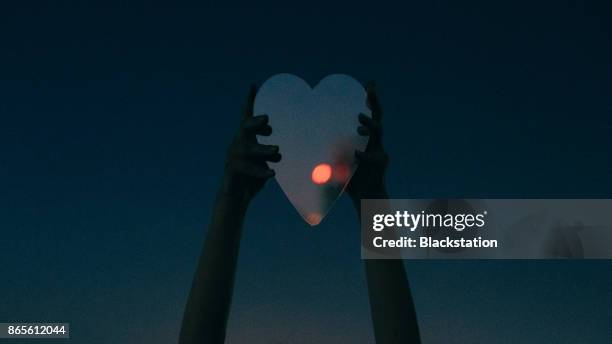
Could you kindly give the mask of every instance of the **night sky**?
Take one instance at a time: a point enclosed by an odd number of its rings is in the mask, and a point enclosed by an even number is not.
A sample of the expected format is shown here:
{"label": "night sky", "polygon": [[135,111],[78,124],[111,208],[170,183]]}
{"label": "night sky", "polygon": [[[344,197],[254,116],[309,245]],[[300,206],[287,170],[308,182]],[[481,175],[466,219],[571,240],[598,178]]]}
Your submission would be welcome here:
{"label": "night sky", "polygon": [[[385,114],[385,144],[391,158],[387,184],[392,198],[612,198],[612,35],[610,6],[604,2],[487,2],[425,1],[400,7],[375,3],[320,6],[305,2],[278,7],[259,4],[248,7],[123,5],[114,7],[63,3],[33,5],[18,1],[0,5],[0,305],[0,321],[71,322],[71,343],[173,343],[177,340],[182,314],[223,167],[225,150],[237,126],[249,84],[282,72],[292,72],[313,84],[330,73],[346,73],[363,82],[375,79]],[[360,260],[358,220],[346,195],[318,227],[310,228],[298,215],[272,180],[251,205],[245,226],[228,335],[228,343],[373,343],[363,266]],[[424,343],[608,343],[612,335],[612,261],[421,261],[406,263]]]}

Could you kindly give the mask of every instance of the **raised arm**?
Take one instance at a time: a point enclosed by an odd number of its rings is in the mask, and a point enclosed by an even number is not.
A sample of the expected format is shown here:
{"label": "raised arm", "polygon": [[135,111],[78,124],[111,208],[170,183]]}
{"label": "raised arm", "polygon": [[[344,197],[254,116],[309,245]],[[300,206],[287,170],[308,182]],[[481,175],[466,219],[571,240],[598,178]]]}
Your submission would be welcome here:
{"label": "raised arm", "polygon": [[[374,260],[364,260],[372,320],[377,344],[405,344],[420,343],[420,338],[417,319],[408,281],[402,260],[389,260],[376,259]],[[371,118],[362,114],[358,115],[361,125],[358,129],[359,135],[370,136],[366,152],[357,151],[356,156],[359,166],[348,186],[347,191],[355,207],[359,218],[361,210],[361,199],[388,199],[385,183],[385,173],[388,162],[388,157],[384,149],[382,141],[382,110],[373,85],[368,85],[367,89],[368,97],[368,104],[372,113]]]}
{"label": "raised arm", "polygon": [[269,168],[266,161],[280,161],[281,157],[277,146],[262,145],[257,143],[256,135],[271,135],[271,129],[267,116],[253,116],[253,105],[256,89],[253,85],[247,99],[244,116],[239,129],[228,151],[223,179],[217,195],[210,223],[185,310],[182,325],[179,342],[181,344],[223,343],[225,339],[226,327],[231,301],[243,222],[250,201],[270,177],[274,176],[274,171]]}

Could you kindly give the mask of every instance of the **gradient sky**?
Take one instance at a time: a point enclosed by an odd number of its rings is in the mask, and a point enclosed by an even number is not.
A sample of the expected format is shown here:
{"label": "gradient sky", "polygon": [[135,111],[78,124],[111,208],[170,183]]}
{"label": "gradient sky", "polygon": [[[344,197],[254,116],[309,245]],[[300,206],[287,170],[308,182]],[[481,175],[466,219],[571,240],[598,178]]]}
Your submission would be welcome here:
{"label": "gradient sky", "polygon": [[[312,83],[331,73],[346,73],[361,81],[376,80],[385,112],[386,146],[391,156],[388,185],[393,198],[471,197],[510,198],[612,198],[612,143],[612,36],[610,9],[606,2],[484,2],[469,5],[450,1],[430,1],[396,7],[379,3],[318,6],[308,3],[283,7],[143,6],[131,5],[95,7],[58,2],[54,5],[0,4],[0,276],[0,321],[60,321],[72,324],[72,343],[175,343],[182,313],[222,169],[225,149],[235,130],[249,85],[281,72],[291,72]],[[347,199],[342,198],[321,225],[312,229],[297,216],[274,181],[253,202],[246,221],[228,337],[230,343],[371,343],[373,338],[360,255],[357,217]],[[607,343],[612,336],[612,263],[608,261],[502,262],[472,261],[407,262],[424,343]]]}

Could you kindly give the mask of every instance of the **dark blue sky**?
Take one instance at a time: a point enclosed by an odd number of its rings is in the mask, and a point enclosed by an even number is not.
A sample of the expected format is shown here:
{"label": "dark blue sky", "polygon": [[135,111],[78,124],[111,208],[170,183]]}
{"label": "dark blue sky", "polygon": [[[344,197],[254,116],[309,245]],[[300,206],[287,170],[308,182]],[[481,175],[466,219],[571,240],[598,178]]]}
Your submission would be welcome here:
{"label": "dark blue sky", "polygon": [[[312,83],[331,73],[346,73],[362,81],[376,80],[385,111],[386,145],[392,159],[387,183],[393,198],[447,197],[534,198],[611,198],[612,31],[609,5],[604,2],[484,2],[476,4],[432,1],[401,6],[377,4],[264,6],[218,8],[211,5],[162,7],[21,4],[0,6],[0,236],[0,321],[71,321],[73,343],[166,343],[176,341],[180,319],[222,169],[224,153],[240,117],[241,104],[252,81],[260,83],[273,74],[291,71]],[[273,181],[252,204],[246,224],[229,331],[229,343],[372,342],[364,277],[359,256],[358,223],[349,201],[342,199],[320,226],[311,229],[299,218]],[[612,337],[612,263],[607,261],[543,262],[407,262],[425,343],[487,343],[603,343]]]}

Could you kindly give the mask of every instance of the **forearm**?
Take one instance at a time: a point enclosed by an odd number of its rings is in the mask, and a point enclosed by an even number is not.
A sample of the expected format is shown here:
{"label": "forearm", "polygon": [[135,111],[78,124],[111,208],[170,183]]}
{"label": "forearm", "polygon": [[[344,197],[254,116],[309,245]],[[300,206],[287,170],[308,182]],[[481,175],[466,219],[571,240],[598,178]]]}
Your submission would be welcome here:
{"label": "forearm", "polygon": [[217,196],[207,236],[204,242],[202,251],[185,311],[179,343],[184,344],[199,343],[224,343],[225,332],[232,296],[242,228],[247,206],[247,201],[229,194],[221,190]]}
{"label": "forearm", "polygon": [[366,273],[371,312],[376,341],[377,344],[400,343],[420,343],[420,339],[416,315],[408,281],[402,260],[366,260],[364,264]]}
{"label": "forearm", "polygon": [[[415,310],[405,269],[401,259],[365,259],[364,265],[369,296],[372,320],[374,328],[376,343],[380,344],[397,343],[420,343],[420,338]],[[387,199],[388,195],[384,187],[367,193],[364,198],[371,199]],[[353,203],[360,219],[361,217],[360,198],[354,198]]]}

